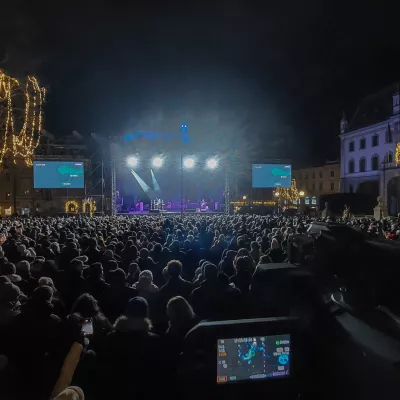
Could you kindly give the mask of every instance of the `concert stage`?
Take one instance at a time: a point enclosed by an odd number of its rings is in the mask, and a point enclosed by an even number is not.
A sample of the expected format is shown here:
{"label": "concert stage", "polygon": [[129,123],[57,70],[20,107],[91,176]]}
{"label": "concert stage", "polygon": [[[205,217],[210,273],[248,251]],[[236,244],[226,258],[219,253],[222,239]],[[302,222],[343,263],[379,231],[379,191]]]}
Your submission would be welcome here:
{"label": "concert stage", "polygon": [[[132,211],[124,213],[119,212],[117,215],[124,216],[130,216],[151,215],[179,215],[182,213],[179,211],[172,211],[160,210],[159,212],[141,211]],[[223,215],[226,213],[222,211],[212,211],[192,212],[184,211],[183,214],[186,215],[209,215],[207,216],[214,215]]]}

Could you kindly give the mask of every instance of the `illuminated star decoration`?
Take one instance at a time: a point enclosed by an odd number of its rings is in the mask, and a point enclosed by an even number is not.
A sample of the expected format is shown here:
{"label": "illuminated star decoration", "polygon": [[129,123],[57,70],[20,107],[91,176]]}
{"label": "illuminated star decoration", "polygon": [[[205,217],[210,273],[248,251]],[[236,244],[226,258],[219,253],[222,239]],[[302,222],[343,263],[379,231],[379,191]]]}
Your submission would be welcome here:
{"label": "illuminated star decoration", "polygon": [[[28,76],[22,96],[21,86],[18,80],[7,75],[0,69],[0,130],[0,165],[9,152],[11,153],[13,162],[16,163],[17,158],[21,158],[27,166],[32,166],[32,161],[35,150],[39,143],[40,135],[42,131],[43,115],[43,105],[45,97],[45,88],[40,87],[37,79],[32,76]],[[22,126],[19,132],[16,128],[16,113],[18,109],[14,103],[20,103],[20,97],[24,97],[24,114],[22,122]]]}

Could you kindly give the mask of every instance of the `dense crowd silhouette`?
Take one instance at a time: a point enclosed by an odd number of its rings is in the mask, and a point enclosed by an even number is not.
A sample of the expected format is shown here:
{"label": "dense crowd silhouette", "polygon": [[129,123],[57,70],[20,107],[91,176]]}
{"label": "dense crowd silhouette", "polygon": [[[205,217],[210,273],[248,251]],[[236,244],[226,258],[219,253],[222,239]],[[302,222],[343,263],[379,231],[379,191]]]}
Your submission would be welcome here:
{"label": "dense crowd silhouette", "polygon": [[[230,215],[147,216],[135,217],[103,217],[11,218],[1,220],[0,275],[0,374],[4,398],[83,398],[83,391],[87,398],[125,398],[140,394],[156,398],[160,390],[178,394],[179,360],[185,334],[201,320],[219,320],[253,317],[251,285],[252,276],[260,264],[284,262],[287,258],[288,239],[292,235],[305,233],[312,220],[305,217]],[[400,236],[396,222],[364,220],[346,221],[369,234],[395,239]],[[83,327],[89,323],[92,331],[85,332]]]}

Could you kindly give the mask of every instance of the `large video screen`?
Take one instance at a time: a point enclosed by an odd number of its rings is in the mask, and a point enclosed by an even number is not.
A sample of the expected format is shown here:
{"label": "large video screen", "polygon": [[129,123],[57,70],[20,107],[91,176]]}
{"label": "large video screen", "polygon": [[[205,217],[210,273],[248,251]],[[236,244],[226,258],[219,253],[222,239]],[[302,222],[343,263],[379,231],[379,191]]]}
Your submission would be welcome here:
{"label": "large video screen", "polygon": [[290,164],[253,164],[252,169],[252,188],[290,188],[291,186],[292,169]]}
{"label": "large video screen", "polygon": [[84,162],[58,161],[34,161],[33,169],[34,175],[34,188],[39,189],[51,189],[64,188],[79,189],[84,188]]}
{"label": "large video screen", "polygon": [[286,334],[284,335],[264,336],[218,339],[217,344],[217,383],[221,384],[247,380],[253,380],[288,377],[290,376],[290,360],[291,356],[290,335]]}

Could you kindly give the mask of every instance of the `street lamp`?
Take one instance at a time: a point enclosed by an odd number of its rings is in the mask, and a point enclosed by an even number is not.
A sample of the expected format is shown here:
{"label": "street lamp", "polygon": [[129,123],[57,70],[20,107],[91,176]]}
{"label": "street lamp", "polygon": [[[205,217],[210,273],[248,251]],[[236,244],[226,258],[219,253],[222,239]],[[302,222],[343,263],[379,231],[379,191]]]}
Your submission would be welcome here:
{"label": "street lamp", "polygon": [[244,202],[247,198],[247,196],[243,196],[243,197]]}
{"label": "street lamp", "polygon": [[304,191],[300,191],[299,193],[300,197],[304,197],[305,193]]}

